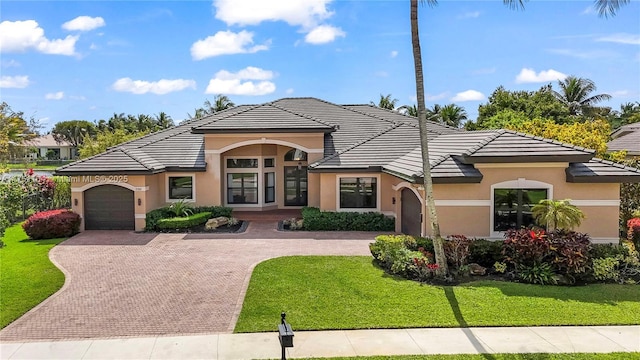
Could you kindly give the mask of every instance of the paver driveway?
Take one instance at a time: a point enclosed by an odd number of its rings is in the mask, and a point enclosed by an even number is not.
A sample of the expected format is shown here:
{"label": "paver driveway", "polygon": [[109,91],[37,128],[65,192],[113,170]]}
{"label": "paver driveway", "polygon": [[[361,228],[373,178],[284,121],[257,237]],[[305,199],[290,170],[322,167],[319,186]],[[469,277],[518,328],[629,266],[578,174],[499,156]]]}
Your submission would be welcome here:
{"label": "paver driveway", "polygon": [[[273,224],[252,223],[244,235],[209,235],[204,240],[202,235],[166,234],[137,234],[125,231],[88,231],[73,237],[52,249],[49,256],[66,274],[66,283],[60,291],[0,332],[0,340],[7,341],[76,339],[83,338],[231,332],[240,310],[252,269],[257,263],[270,258],[289,255],[369,255],[368,245],[375,233],[281,233],[271,229]],[[281,239],[287,236],[302,236],[306,239]],[[279,314],[274,314],[276,322]]]}

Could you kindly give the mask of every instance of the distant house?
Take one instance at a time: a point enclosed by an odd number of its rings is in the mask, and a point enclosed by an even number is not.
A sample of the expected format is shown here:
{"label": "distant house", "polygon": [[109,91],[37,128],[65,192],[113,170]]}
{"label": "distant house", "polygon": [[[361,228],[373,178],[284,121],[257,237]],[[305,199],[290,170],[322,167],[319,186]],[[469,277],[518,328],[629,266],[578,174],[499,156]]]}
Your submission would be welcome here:
{"label": "distant house", "polygon": [[[235,209],[258,211],[314,206],[324,211],[372,211],[396,218],[396,231],[414,235],[429,235],[428,214],[423,209],[424,192],[419,128],[416,118],[368,105],[339,105],[313,98],[287,98],[259,105],[242,105],[122,144],[100,154],[57,168],[56,175],[70,175],[73,209],[83,217],[82,229],[144,229],[146,212],[183,199],[198,205],[224,205]],[[532,225],[531,207],[543,199],[569,199],[587,215],[579,230],[590,234],[596,242],[617,242],[621,182],[640,182],[640,170],[595,158],[593,150],[505,130],[465,131],[433,123],[428,123],[429,153],[436,205],[443,235],[462,234],[475,237],[500,239],[506,229]]]}
{"label": "distant house", "polygon": [[27,151],[25,156],[31,159],[60,160],[71,160],[77,158],[77,149],[71,144],[65,141],[56,141],[52,134],[48,134],[43,136],[37,137],[26,141],[24,145],[34,151]]}
{"label": "distant house", "polygon": [[609,151],[617,151],[626,150],[628,158],[640,157],[640,123],[634,123],[625,125],[617,129],[611,134],[612,140],[607,145]]}

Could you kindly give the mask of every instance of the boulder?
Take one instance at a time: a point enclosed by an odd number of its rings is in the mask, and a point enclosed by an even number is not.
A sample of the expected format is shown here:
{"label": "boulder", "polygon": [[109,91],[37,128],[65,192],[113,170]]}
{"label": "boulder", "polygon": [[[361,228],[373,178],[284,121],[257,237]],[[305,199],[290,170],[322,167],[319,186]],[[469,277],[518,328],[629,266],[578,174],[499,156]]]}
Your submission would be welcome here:
{"label": "boulder", "polygon": [[468,265],[470,275],[478,276],[482,276],[486,274],[486,268],[476,263],[472,263]]}
{"label": "boulder", "polygon": [[230,220],[226,217],[217,217],[215,218],[209,219],[205,225],[205,229],[208,230],[213,230],[223,225],[227,225],[229,221]]}

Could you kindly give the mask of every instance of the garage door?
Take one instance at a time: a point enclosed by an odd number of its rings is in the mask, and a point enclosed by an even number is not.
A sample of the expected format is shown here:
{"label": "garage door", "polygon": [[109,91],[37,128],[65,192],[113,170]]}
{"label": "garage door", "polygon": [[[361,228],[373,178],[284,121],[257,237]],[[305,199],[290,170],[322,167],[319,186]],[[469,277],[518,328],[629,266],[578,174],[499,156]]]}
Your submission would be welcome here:
{"label": "garage door", "polygon": [[100,185],[84,191],[84,217],[86,230],[134,230],[135,226],[134,205],[134,192],[128,189],[114,185]]}
{"label": "garage door", "polygon": [[419,199],[411,189],[404,188],[401,193],[401,232],[408,235],[421,236],[421,203]]}

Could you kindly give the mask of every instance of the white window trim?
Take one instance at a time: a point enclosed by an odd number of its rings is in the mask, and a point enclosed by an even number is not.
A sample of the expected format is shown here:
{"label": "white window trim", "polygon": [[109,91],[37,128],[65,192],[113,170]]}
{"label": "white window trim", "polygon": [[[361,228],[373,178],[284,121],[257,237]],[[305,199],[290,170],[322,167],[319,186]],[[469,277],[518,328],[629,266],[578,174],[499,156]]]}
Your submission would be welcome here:
{"label": "white window trim", "polygon": [[[224,204],[229,207],[236,208],[258,208],[276,206],[278,205],[277,186],[277,155],[257,156],[250,156],[226,156],[223,158],[224,164],[223,184],[224,194]],[[257,192],[258,202],[255,204],[241,204],[229,203],[228,198],[228,192],[227,175],[230,173],[257,173],[258,186],[258,194]],[[264,200],[265,191],[264,186],[264,174],[267,172],[274,172],[275,189],[275,201],[267,203]],[[227,168],[227,159],[258,159],[258,167],[252,168]],[[274,167],[264,167],[264,159],[268,159],[273,157],[274,161]]]}
{"label": "white window trim", "polygon": [[266,192],[266,182],[263,178],[263,182],[265,185],[262,190],[263,190],[262,199],[264,206],[270,206],[277,205],[278,201],[277,190],[278,178],[278,174],[276,170],[275,164],[274,162],[274,167],[264,168],[263,171],[263,177],[268,173],[273,173],[274,175],[274,201],[270,202],[266,202],[265,200]]}
{"label": "white window trim", "polygon": [[[193,203],[197,202],[196,201],[196,178],[195,173],[166,173],[165,180],[165,185],[166,203],[172,203],[182,201]],[[192,177],[192,199],[171,199],[170,196],[169,177]]]}
{"label": "white window trim", "polygon": [[[340,174],[336,176],[336,211],[341,212],[380,212],[381,206],[381,178],[380,174],[354,173],[356,174]],[[353,178],[351,177],[364,178],[376,178],[376,208],[344,208],[340,207],[340,180],[343,178]]]}
{"label": "white window trim", "polygon": [[494,231],[494,225],[495,189],[546,189],[548,199],[553,199],[553,185],[544,182],[533,180],[528,180],[524,178],[519,178],[516,180],[505,181],[491,185],[490,216],[489,232],[491,238],[504,238],[504,232],[500,231]]}

